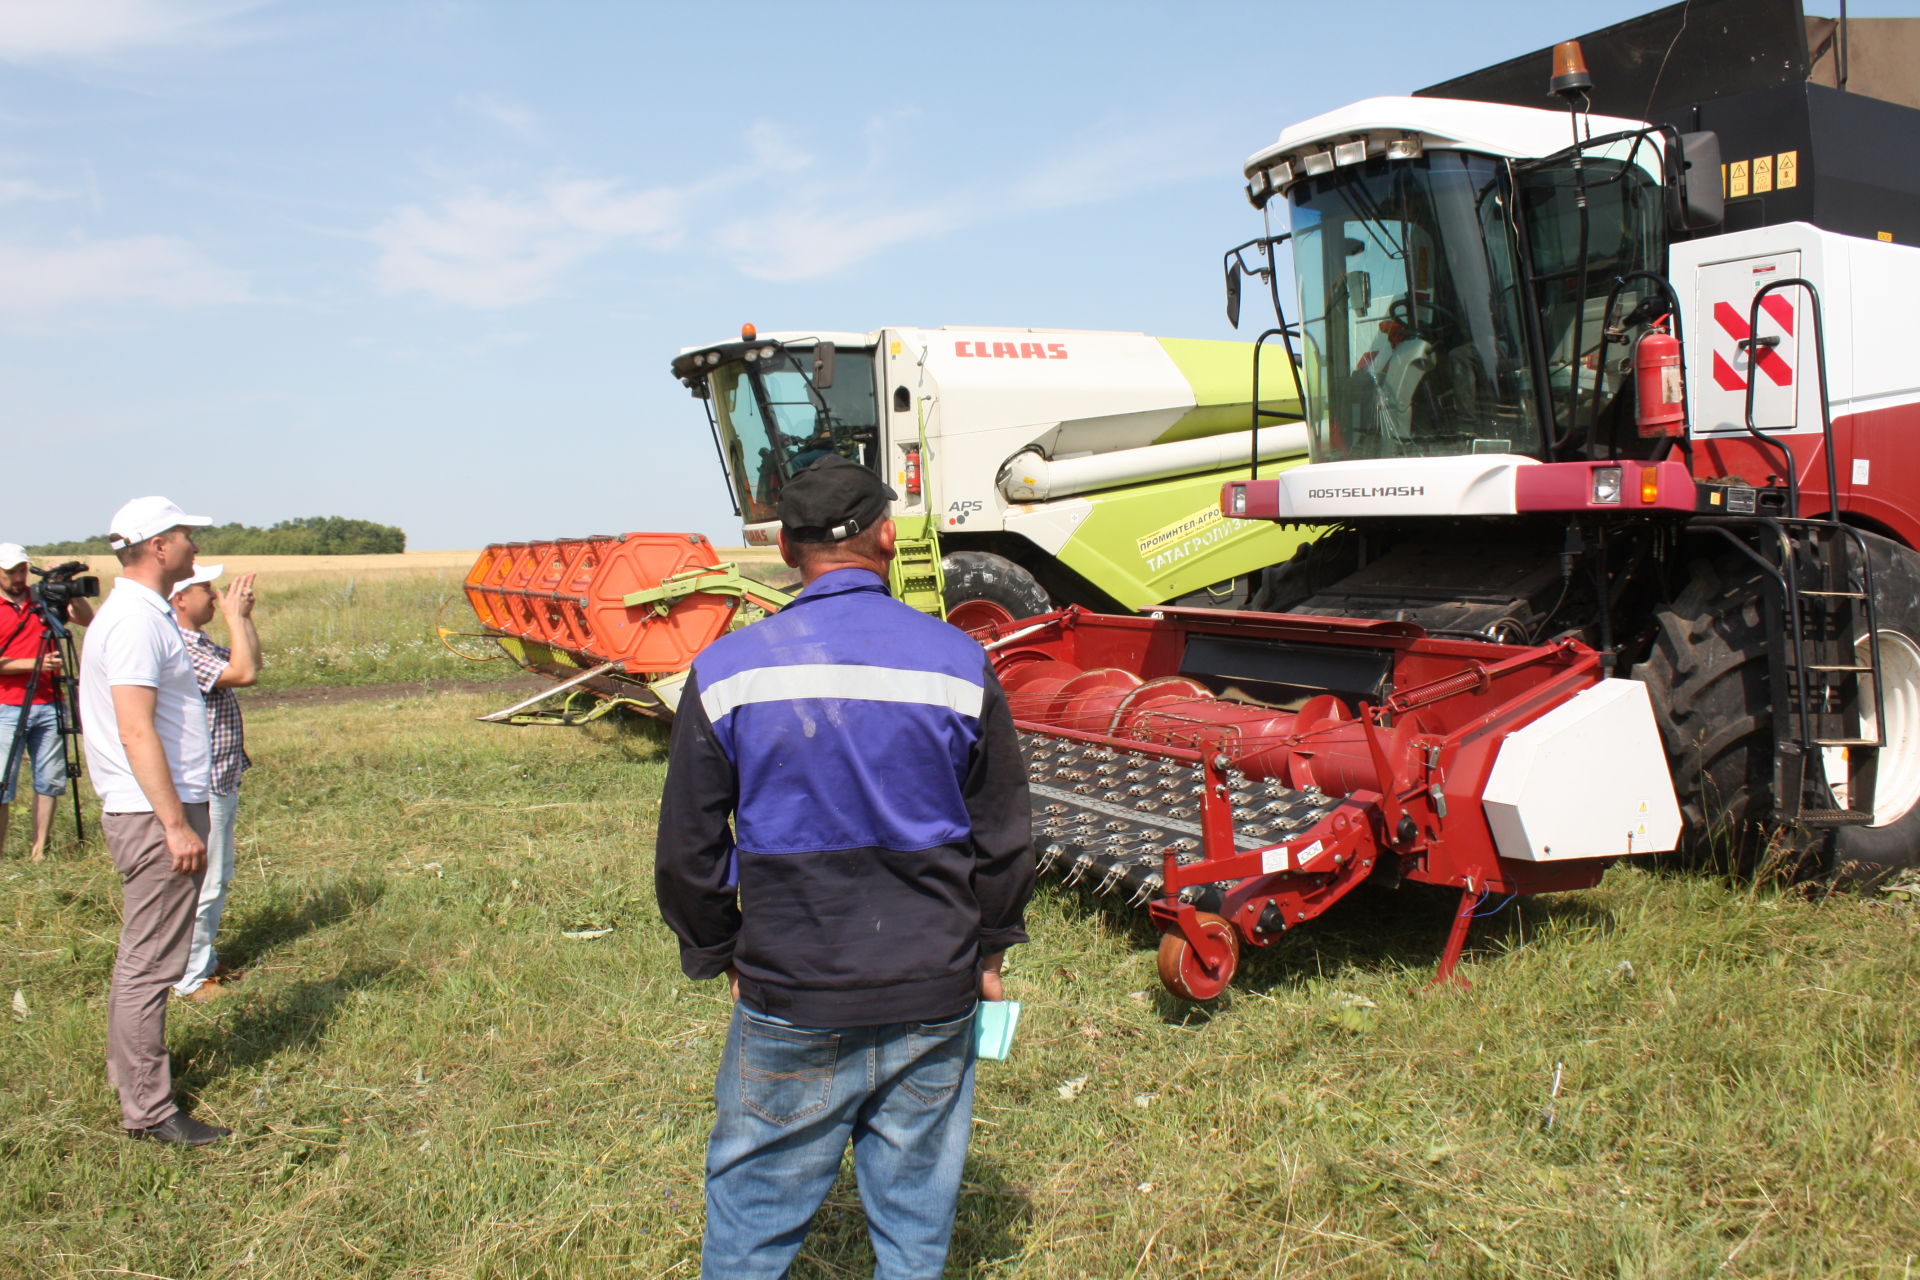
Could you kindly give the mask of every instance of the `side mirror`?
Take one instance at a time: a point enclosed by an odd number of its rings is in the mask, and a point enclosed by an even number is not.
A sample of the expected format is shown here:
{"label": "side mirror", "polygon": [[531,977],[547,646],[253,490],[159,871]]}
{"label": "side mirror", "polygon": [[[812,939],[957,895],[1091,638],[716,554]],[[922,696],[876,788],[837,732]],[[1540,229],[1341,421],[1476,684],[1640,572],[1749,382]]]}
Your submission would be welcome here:
{"label": "side mirror", "polygon": [[1725,202],[1721,173],[1721,150],[1717,133],[1709,131],[1680,134],[1679,176],[1669,201],[1669,219],[1674,231],[1698,231],[1720,226],[1724,219]]}
{"label": "side mirror", "polygon": [[1242,294],[1242,270],[1237,258],[1229,262],[1226,273],[1226,284],[1227,302],[1226,313],[1231,327],[1238,329]]}
{"label": "side mirror", "polygon": [[836,352],[834,345],[829,342],[816,342],[813,349],[812,370],[812,382],[816,389],[823,390],[831,387],[833,383]]}
{"label": "side mirror", "polygon": [[1370,311],[1372,301],[1370,273],[1361,269],[1345,273],[1351,312],[1357,316],[1364,316]]}

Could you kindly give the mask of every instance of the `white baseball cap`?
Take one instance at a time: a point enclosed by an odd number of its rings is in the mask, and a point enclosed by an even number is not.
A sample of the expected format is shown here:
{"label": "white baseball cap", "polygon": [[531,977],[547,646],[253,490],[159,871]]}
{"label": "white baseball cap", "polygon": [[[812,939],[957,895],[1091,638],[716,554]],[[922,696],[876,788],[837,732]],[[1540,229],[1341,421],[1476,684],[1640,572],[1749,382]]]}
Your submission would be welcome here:
{"label": "white baseball cap", "polygon": [[13,543],[0,543],[0,571],[7,571],[29,562],[29,557],[21,545]]}
{"label": "white baseball cap", "polygon": [[167,498],[158,495],[132,499],[116,512],[109,527],[109,546],[117,551],[180,526],[199,527],[211,525],[211,517],[189,515]]}
{"label": "white baseball cap", "polygon": [[171,594],[176,597],[189,588],[202,583],[212,583],[222,575],[225,564],[212,564],[210,565],[198,565],[194,574],[185,580],[175,585]]}

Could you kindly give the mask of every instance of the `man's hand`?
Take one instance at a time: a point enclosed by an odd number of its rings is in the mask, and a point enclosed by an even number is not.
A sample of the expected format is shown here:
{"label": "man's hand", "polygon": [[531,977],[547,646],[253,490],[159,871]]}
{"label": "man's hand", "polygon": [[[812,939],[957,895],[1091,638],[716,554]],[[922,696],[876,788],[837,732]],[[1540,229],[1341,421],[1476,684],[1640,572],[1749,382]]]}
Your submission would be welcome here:
{"label": "man's hand", "polygon": [[254,588],[255,574],[250,572],[238,576],[226,593],[215,593],[223,614],[229,619],[230,627],[232,618],[250,618],[253,608],[255,595]]}
{"label": "man's hand", "polygon": [[1006,1000],[1001,973],[1005,958],[1005,951],[986,956],[982,961],[982,971],[980,977],[980,995],[983,1000],[998,1002]]}
{"label": "man's hand", "polygon": [[191,874],[201,870],[205,864],[206,846],[201,837],[189,826],[183,823],[166,830],[166,840],[171,860],[172,870],[179,874]]}
{"label": "man's hand", "polygon": [[736,969],[730,966],[724,973],[728,981],[731,998],[737,1003],[740,998],[740,986],[738,973]]}
{"label": "man's hand", "polygon": [[229,663],[216,680],[217,688],[247,687],[257,683],[262,665],[258,635],[251,616],[254,604],[254,574],[246,573],[238,576],[225,594],[215,589],[215,599],[225,619],[230,649]]}
{"label": "man's hand", "polygon": [[150,685],[114,685],[110,687],[119,739],[126,753],[129,768],[163,829],[174,873],[191,874],[204,867],[205,843],[188,822],[155,726],[157,690]]}

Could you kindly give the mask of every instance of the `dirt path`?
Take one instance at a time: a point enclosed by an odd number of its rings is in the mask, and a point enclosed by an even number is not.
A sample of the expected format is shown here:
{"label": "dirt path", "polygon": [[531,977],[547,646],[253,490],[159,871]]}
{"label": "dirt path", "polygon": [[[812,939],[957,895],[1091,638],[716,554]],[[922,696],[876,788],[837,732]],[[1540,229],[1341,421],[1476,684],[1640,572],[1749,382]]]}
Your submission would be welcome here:
{"label": "dirt path", "polygon": [[368,700],[448,694],[490,693],[497,696],[502,707],[525,698],[553,683],[538,675],[526,674],[506,680],[433,680],[338,686],[308,686],[244,694],[244,705],[247,709],[286,706],[323,706]]}

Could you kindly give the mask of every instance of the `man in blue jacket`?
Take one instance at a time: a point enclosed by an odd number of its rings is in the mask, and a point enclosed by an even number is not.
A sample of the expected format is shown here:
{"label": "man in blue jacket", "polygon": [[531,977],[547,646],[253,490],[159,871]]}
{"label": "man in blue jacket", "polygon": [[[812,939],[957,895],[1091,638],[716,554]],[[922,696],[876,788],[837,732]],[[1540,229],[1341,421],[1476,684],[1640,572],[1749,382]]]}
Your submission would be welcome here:
{"label": "man in blue jacket", "polygon": [[695,662],[676,715],[657,843],[656,884],[664,918],[680,939],[683,971],[694,980],[727,975],[736,1002],[716,1086],[717,1115],[707,1157],[707,1216],[702,1275],[711,1280],[784,1277],[851,1141],[880,1280],[938,1277],[944,1268],[971,1120],[976,999],[1002,999],[999,973],[1005,949],[1026,939],[1022,911],[1034,885],[1027,782],[1005,698],[979,645],[960,631],[891,599],[884,584],[896,537],[885,511],[895,493],[864,467],[835,454],[794,475],[779,497],[781,555],[802,573],[804,589],[788,608],[713,643]]}

